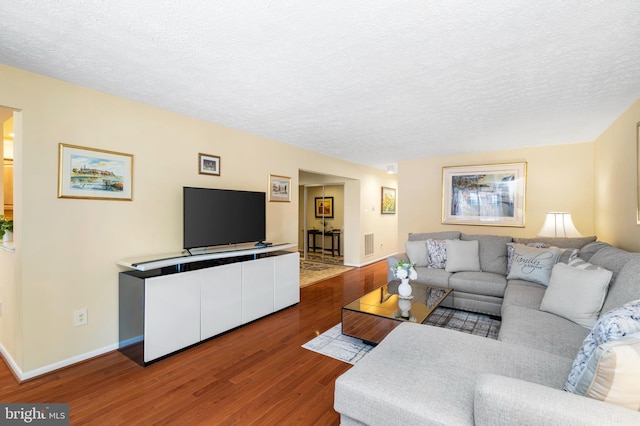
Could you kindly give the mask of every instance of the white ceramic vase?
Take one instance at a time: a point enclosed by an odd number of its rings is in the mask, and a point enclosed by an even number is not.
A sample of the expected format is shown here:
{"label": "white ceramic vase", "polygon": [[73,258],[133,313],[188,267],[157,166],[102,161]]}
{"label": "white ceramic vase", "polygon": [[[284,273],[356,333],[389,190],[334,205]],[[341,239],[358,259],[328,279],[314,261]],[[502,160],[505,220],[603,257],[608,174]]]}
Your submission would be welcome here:
{"label": "white ceramic vase", "polygon": [[403,318],[408,319],[410,316],[410,311],[412,304],[411,300],[407,299],[403,299],[401,298],[399,299],[398,300],[398,307],[400,311],[400,316]]}
{"label": "white ceramic vase", "polygon": [[5,231],[4,235],[3,236],[3,242],[12,242],[13,240],[13,233],[10,231]]}
{"label": "white ceramic vase", "polygon": [[408,298],[412,293],[412,288],[409,283],[409,279],[407,278],[403,278],[402,280],[401,278],[401,283],[398,287],[398,293],[401,297]]}

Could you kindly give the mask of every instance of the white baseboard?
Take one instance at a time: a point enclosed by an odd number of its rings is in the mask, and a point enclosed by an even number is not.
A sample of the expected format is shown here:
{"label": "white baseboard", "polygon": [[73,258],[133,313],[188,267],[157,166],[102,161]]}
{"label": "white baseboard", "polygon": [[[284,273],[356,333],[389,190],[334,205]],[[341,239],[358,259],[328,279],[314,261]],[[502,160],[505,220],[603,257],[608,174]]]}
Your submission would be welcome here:
{"label": "white baseboard", "polygon": [[26,372],[26,373],[21,370],[15,361],[6,350],[3,345],[0,344],[0,354],[1,354],[20,382],[34,378],[77,363],[83,361],[99,356],[118,349],[118,345],[117,343],[82,354],[42,367]]}
{"label": "white baseboard", "polygon": [[367,265],[375,263],[379,261],[384,260],[391,256],[393,256],[397,254],[397,252],[374,259],[368,260],[366,262],[357,264],[345,263],[344,266],[360,267],[367,266]]}

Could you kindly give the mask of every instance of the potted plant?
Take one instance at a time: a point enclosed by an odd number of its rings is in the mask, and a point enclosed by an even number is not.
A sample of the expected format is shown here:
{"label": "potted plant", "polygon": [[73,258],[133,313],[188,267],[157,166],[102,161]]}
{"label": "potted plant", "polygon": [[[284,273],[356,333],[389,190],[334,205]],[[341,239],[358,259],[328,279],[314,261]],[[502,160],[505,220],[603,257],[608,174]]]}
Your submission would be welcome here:
{"label": "potted plant", "polygon": [[13,219],[7,219],[4,215],[0,215],[0,236],[4,242],[8,242],[12,241],[13,231]]}

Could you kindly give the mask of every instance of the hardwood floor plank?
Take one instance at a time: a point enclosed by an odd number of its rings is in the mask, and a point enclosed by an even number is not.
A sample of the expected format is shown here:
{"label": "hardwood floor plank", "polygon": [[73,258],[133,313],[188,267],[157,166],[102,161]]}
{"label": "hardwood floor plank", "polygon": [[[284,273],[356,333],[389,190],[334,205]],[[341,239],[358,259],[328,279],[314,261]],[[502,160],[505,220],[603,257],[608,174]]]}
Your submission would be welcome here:
{"label": "hardwood floor plank", "polygon": [[300,303],[143,368],[117,351],[92,359],[19,384],[5,364],[0,362],[0,402],[65,402],[70,404],[71,425],[213,425],[338,425],[340,416],[333,410],[334,379],[350,368],[349,364],[303,349],[302,345],[341,321],[341,307],[372,290],[385,284],[387,278],[386,261],[381,261],[301,289]]}

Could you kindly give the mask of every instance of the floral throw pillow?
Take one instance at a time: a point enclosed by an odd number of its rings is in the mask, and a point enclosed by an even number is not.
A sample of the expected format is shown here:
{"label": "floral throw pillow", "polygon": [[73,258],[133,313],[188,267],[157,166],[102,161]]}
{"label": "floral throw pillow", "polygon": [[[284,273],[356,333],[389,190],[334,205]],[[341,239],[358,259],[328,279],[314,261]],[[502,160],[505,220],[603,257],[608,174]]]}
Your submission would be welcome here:
{"label": "floral throw pillow", "polygon": [[427,239],[428,264],[427,265],[428,268],[440,269],[444,269],[446,264],[447,257],[446,246],[446,240],[441,240]]}
{"label": "floral throw pillow", "polygon": [[628,303],[605,314],[596,322],[591,332],[585,339],[573,363],[572,368],[564,388],[567,391],[574,393],[579,393],[576,388],[577,384],[585,374],[588,374],[587,366],[590,360],[594,355],[599,345],[616,340],[625,336],[640,332],[640,300],[636,300]]}

